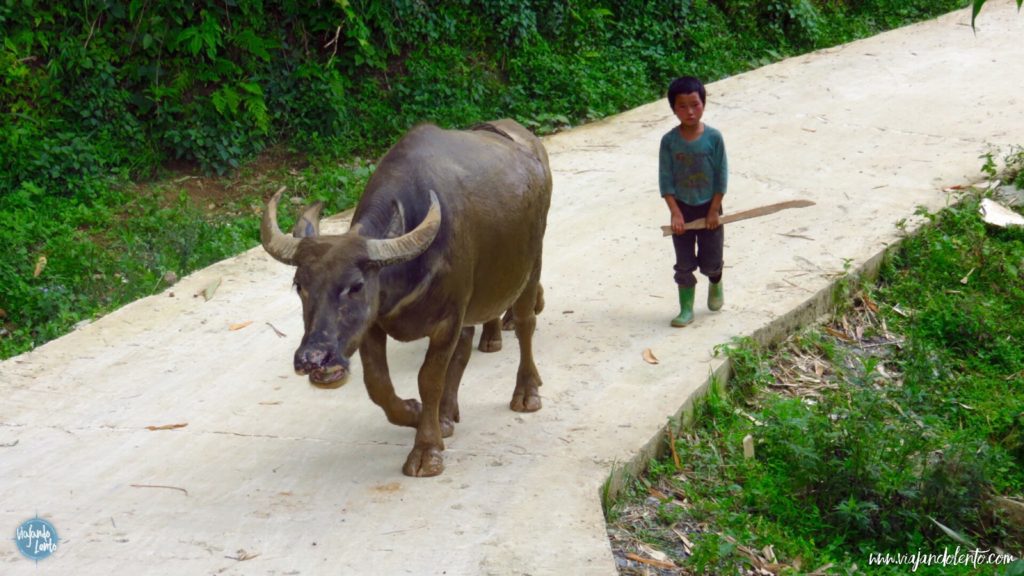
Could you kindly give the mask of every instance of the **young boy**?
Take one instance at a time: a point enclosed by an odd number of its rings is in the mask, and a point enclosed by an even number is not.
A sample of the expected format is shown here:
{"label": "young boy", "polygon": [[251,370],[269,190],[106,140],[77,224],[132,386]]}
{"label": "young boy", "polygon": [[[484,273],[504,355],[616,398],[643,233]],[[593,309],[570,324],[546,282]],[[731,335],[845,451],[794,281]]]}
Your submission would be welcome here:
{"label": "young boy", "polygon": [[[671,321],[672,327],[684,327],[693,321],[693,306],[697,280],[693,272],[697,269],[710,280],[707,302],[709,310],[718,311],[724,303],[722,282],[724,230],[719,221],[722,202],[727,186],[727,158],[723,139],[720,131],[701,122],[706,98],[705,87],[697,78],[681,77],[671,83],[668,90],[668,101],[680,124],[664,135],[661,141],[659,163],[659,189],[671,213],[672,238],[676,256],[675,281],[678,286],[680,314]],[[685,222],[705,218],[706,229],[685,231]]]}

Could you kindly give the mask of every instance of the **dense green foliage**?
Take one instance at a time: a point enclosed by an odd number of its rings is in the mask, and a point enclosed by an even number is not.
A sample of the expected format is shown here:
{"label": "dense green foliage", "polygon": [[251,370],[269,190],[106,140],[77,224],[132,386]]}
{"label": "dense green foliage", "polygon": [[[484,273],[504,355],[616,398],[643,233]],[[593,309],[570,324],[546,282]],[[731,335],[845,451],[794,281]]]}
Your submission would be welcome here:
{"label": "dense green foliage", "polygon": [[[198,167],[208,173],[231,174],[269,146],[299,152],[313,160],[298,187],[328,198],[336,210],[359,196],[357,188],[369,165],[352,156],[374,157],[410,125],[423,120],[460,128],[488,118],[512,117],[542,133],[611,114],[660,97],[670,78],[687,72],[711,81],[796,53],[844,42],[963,6],[966,0],[572,0],[342,0],[314,2],[243,0],[176,2],[141,0],[70,3],[0,0],[0,222],[0,287],[0,358],[23,351],[67,330],[75,322],[166,286],[161,279],[167,271],[180,275],[257,243],[257,229],[246,209],[240,219],[210,219],[187,201],[167,204],[180,190],[152,192],[128,183],[160,176],[168,163]],[[37,274],[41,256],[49,263]]]}
{"label": "dense green foliage", "polygon": [[657,97],[668,79],[685,71],[712,80],[786,54],[835,43],[957,7],[963,2],[911,1],[813,2],[809,0],[741,0],[579,1],[507,0],[281,2],[249,0],[186,3],[108,0],[84,5],[7,0],[1,3],[0,107],[7,112],[3,117],[1,192],[27,181],[62,194],[81,177],[120,171],[143,174],[168,158],[186,159],[222,173],[272,142],[282,139],[311,150],[378,150],[413,123],[427,119],[453,126],[506,115],[546,128],[605,115]]}
{"label": "dense green foliage", "polygon": [[[771,543],[785,565],[800,559],[808,569],[834,562],[830,573],[848,573],[854,563],[871,573],[906,573],[911,566],[867,566],[870,553],[910,554],[998,547],[1019,556],[1024,548],[1024,530],[998,513],[992,502],[996,495],[1019,496],[1024,488],[1024,292],[1024,230],[987,228],[978,212],[978,197],[967,197],[958,205],[928,216],[929,225],[904,241],[884,267],[878,284],[857,296],[857,305],[879,321],[864,328],[861,340],[853,342],[838,329],[814,327],[771,354],[747,339],[728,348],[736,376],[730,394],[711,393],[696,414],[694,435],[675,444],[687,481],[675,484],[694,506],[689,510],[663,508],[662,520],[671,526],[684,512],[711,525],[706,538],[699,539],[687,563],[699,571],[731,573],[749,561],[721,533],[757,550]],[[821,364],[830,386],[804,399],[765,393],[778,377],[775,367],[809,358]],[[1003,573],[997,566],[921,566],[918,574]],[[756,437],[757,459],[747,461],[741,452],[745,435]],[[671,459],[651,465],[656,477],[679,473]],[[952,539],[946,529],[973,543],[970,547]]]}

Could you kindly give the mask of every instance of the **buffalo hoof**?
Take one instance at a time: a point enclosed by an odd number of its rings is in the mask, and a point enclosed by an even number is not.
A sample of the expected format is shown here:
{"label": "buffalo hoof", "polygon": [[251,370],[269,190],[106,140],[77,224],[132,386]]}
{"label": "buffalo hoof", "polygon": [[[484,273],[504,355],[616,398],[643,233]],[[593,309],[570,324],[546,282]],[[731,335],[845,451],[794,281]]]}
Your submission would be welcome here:
{"label": "buffalo hoof", "polygon": [[454,433],[455,429],[455,422],[450,418],[442,416],[439,421],[441,430],[442,437],[445,438],[451,437]]}
{"label": "buffalo hoof", "polygon": [[432,447],[428,447],[424,448],[416,447],[410,453],[403,468],[403,473],[408,476],[415,477],[428,477],[440,475],[444,471],[443,457],[439,449]]}
{"label": "buffalo hoof", "polygon": [[517,412],[534,412],[540,410],[542,406],[541,397],[536,393],[532,393],[516,392],[513,397],[510,403],[510,409]]}
{"label": "buffalo hoof", "polygon": [[502,340],[499,332],[497,338],[491,339],[486,339],[481,337],[478,348],[480,352],[488,353],[497,352],[502,349]]}
{"label": "buffalo hoof", "polygon": [[489,321],[484,324],[478,347],[481,352],[489,353],[501,350],[502,346],[501,321],[496,318]]}

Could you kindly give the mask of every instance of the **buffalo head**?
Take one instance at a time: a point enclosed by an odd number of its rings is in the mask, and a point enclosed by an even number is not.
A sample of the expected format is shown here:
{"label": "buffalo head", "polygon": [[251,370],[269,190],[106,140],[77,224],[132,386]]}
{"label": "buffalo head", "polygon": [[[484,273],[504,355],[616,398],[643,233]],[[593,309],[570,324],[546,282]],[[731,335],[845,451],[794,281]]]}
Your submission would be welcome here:
{"label": "buffalo head", "polygon": [[382,239],[368,238],[361,235],[358,223],[344,234],[320,236],[319,231],[319,209],[313,208],[307,210],[296,225],[293,236],[283,234],[277,222],[277,206],[284,187],[268,201],[264,211],[261,226],[261,244],[271,256],[281,262],[296,267],[294,283],[302,303],[304,323],[304,336],[294,356],[294,370],[301,375],[308,375],[311,383],[319,387],[336,388],[344,384],[349,374],[349,358],[357,351],[365,333],[376,319],[379,303],[379,272],[382,267],[406,262],[422,254],[434,240],[441,225],[441,212],[436,194],[430,190],[431,204],[427,215],[415,229],[396,238]]}

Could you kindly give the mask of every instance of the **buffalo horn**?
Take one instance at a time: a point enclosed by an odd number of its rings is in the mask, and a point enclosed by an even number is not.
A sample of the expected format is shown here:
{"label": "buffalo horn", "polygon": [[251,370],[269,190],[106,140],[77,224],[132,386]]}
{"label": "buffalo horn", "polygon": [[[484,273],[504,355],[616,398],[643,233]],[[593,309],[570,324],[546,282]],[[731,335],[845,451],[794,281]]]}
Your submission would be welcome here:
{"label": "buffalo horn", "polygon": [[281,187],[267,203],[263,214],[261,226],[261,241],[264,248],[273,258],[287,265],[294,265],[294,256],[301,239],[288,236],[282,233],[277,222],[277,205],[286,187]]}
{"label": "buffalo horn", "polygon": [[430,245],[438,233],[441,222],[441,214],[439,202],[436,194],[432,189],[430,192],[431,204],[427,215],[421,223],[413,230],[399,237],[391,239],[367,239],[367,249],[370,260],[382,266],[397,264],[410,260],[423,253]]}

